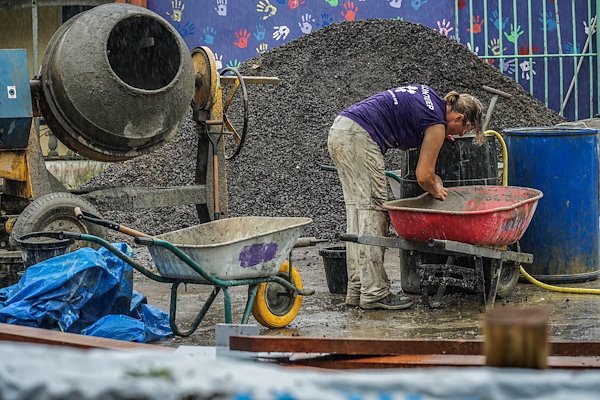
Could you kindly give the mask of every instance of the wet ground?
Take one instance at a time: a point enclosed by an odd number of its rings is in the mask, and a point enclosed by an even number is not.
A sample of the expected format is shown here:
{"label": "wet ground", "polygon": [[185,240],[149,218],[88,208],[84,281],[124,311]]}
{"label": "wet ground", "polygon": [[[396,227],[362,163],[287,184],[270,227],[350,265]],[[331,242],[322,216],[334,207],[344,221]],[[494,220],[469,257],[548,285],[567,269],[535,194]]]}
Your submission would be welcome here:
{"label": "wet ground", "polygon": [[[456,293],[445,296],[443,308],[431,309],[424,306],[419,295],[410,293],[416,304],[410,309],[398,311],[364,311],[357,308],[349,308],[344,303],[344,295],[329,293],[322,258],[319,254],[319,249],[333,244],[294,249],[294,264],[298,267],[305,287],[316,289],[316,295],[305,297],[299,314],[289,327],[282,329],[267,329],[259,325],[261,335],[295,335],[318,337],[414,338],[449,339],[482,339],[482,316],[476,294]],[[600,341],[600,296],[567,294],[548,291],[526,283],[518,283],[511,297],[496,300],[496,306],[549,307],[551,323],[551,335],[552,339],[587,341]],[[215,345],[215,324],[224,322],[223,297],[220,293],[198,330],[188,338],[171,338],[160,344],[169,346],[190,345]],[[212,286],[189,285],[186,289],[180,286],[180,300],[178,304],[178,320],[182,327],[187,326],[204,302]],[[168,311],[170,285],[158,283],[139,275],[135,280],[135,288],[148,297],[149,303]],[[394,290],[400,290],[399,250],[387,249],[385,266]],[[246,299],[247,287],[232,289],[234,323],[240,322]],[[571,287],[600,288],[600,280],[590,282],[567,285]],[[256,324],[254,318],[250,316],[250,322]],[[141,253],[142,260],[148,257]]]}

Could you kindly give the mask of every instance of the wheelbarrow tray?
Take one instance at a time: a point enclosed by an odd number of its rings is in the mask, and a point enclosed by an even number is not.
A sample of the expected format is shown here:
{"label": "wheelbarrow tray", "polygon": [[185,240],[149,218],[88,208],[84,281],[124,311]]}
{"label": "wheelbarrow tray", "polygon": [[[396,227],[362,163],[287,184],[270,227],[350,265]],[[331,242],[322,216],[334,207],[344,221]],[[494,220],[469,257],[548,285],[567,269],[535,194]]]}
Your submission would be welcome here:
{"label": "wheelbarrow tray", "polygon": [[[252,279],[277,275],[281,264],[285,261],[301,233],[304,226],[312,222],[311,218],[291,217],[267,217],[249,216],[223,219],[162,234],[154,237],[174,244],[189,256],[203,271],[223,280]],[[199,274],[168,250],[159,246],[150,246],[149,250],[158,271],[163,277],[205,281]]]}
{"label": "wheelbarrow tray", "polygon": [[542,192],[536,189],[511,186],[488,186],[474,185],[448,188],[448,195],[445,201],[436,200],[428,193],[415,197],[387,202],[382,205],[388,211],[392,225],[399,236],[410,240],[425,241],[432,239],[449,240],[477,245],[500,246],[513,244],[522,237],[534,214],[539,199],[543,196]]}

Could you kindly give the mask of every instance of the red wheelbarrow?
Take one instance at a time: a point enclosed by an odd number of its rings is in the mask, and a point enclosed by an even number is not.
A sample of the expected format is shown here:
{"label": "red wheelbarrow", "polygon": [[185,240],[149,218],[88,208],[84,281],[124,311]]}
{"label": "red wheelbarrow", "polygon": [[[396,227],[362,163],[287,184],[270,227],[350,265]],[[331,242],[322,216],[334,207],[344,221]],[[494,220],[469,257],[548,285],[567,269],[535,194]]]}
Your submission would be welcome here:
{"label": "red wheelbarrow", "polygon": [[[428,194],[384,203],[383,207],[388,210],[392,225],[400,238],[387,238],[367,236],[342,235],[342,240],[364,244],[408,250],[407,263],[414,265],[418,275],[420,289],[424,304],[430,307],[438,307],[447,287],[461,288],[476,292],[480,297],[481,310],[493,306],[497,293],[505,297],[513,290],[518,279],[520,263],[533,263],[533,255],[512,250],[508,246],[516,243],[522,236],[530,223],[539,200],[543,195],[541,191],[528,188],[505,186],[465,186],[448,188],[448,195],[445,201],[436,200]],[[435,293],[435,300],[430,302],[429,295]]]}
{"label": "red wheelbarrow", "polygon": [[432,239],[450,240],[478,245],[501,246],[513,244],[522,237],[534,214],[538,201],[543,195],[541,191],[535,189],[511,186],[464,186],[448,188],[448,195],[445,201],[437,200],[427,193],[416,197],[386,202],[383,206],[388,211],[392,225],[399,236],[412,240],[425,241]]}

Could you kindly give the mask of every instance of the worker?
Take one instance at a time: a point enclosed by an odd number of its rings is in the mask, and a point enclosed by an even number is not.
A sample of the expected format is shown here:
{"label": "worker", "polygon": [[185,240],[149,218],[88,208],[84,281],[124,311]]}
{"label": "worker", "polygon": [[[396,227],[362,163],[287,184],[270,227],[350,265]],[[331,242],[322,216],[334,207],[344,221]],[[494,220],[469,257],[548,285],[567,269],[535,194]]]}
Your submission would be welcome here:
{"label": "worker", "polygon": [[[346,207],[347,233],[380,237],[388,234],[388,213],[380,206],[388,199],[383,154],[390,148],[408,149],[421,147],[416,170],[417,181],[422,188],[436,199],[444,200],[448,193],[441,179],[435,172],[437,158],[445,139],[452,140],[455,135],[461,136],[470,131],[475,131],[477,143],[483,143],[481,102],[473,96],[452,91],[442,98],[431,87],[420,84],[412,84],[378,93],[347,108],[338,115],[330,129],[327,143],[330,156],[336,167],[341,183]],[[382,309],[395,310],[408,308],[413,304],[412,300],[401,292],[392,294],[389,281],[383,265],[384,247],[347,243],[347,262],[348,284],[345,302],[349,306],[358,306],[362,309]]]}

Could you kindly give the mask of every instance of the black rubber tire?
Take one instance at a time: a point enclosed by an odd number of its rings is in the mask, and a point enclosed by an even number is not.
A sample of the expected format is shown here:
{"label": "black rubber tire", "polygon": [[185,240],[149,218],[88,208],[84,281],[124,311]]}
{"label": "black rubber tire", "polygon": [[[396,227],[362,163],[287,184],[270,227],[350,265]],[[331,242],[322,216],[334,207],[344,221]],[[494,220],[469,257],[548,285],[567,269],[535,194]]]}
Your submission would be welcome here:
{"label": "black rubber tire", "polygon": [[[19,216],[13,227],[10,238],[10,242],[12,246],[16,245],[15,239],[27,233],[43,231],[72,231],[89,234],[102,237],[105,235],[105,229],[98,225],[86,223],[75,216],[74,211],[74,207],[79,207],[84,211],[91,213],[100,217],[101,216],[94,206],[87,201],[73,194],[65,192],[57,192],[48,194],[40,197],[29,204]],[[75,248],[88,246],[90,243],[80,242],[75,244]]]}
{"label": "black rubber tire", "polygon": [[498,282],[496,295],[500,298],[507,298],[511,296],[515,288],[519,278],[520,273],[519,270],[520,264],[511,262],[505,262],[502,266],[502,270]]}

